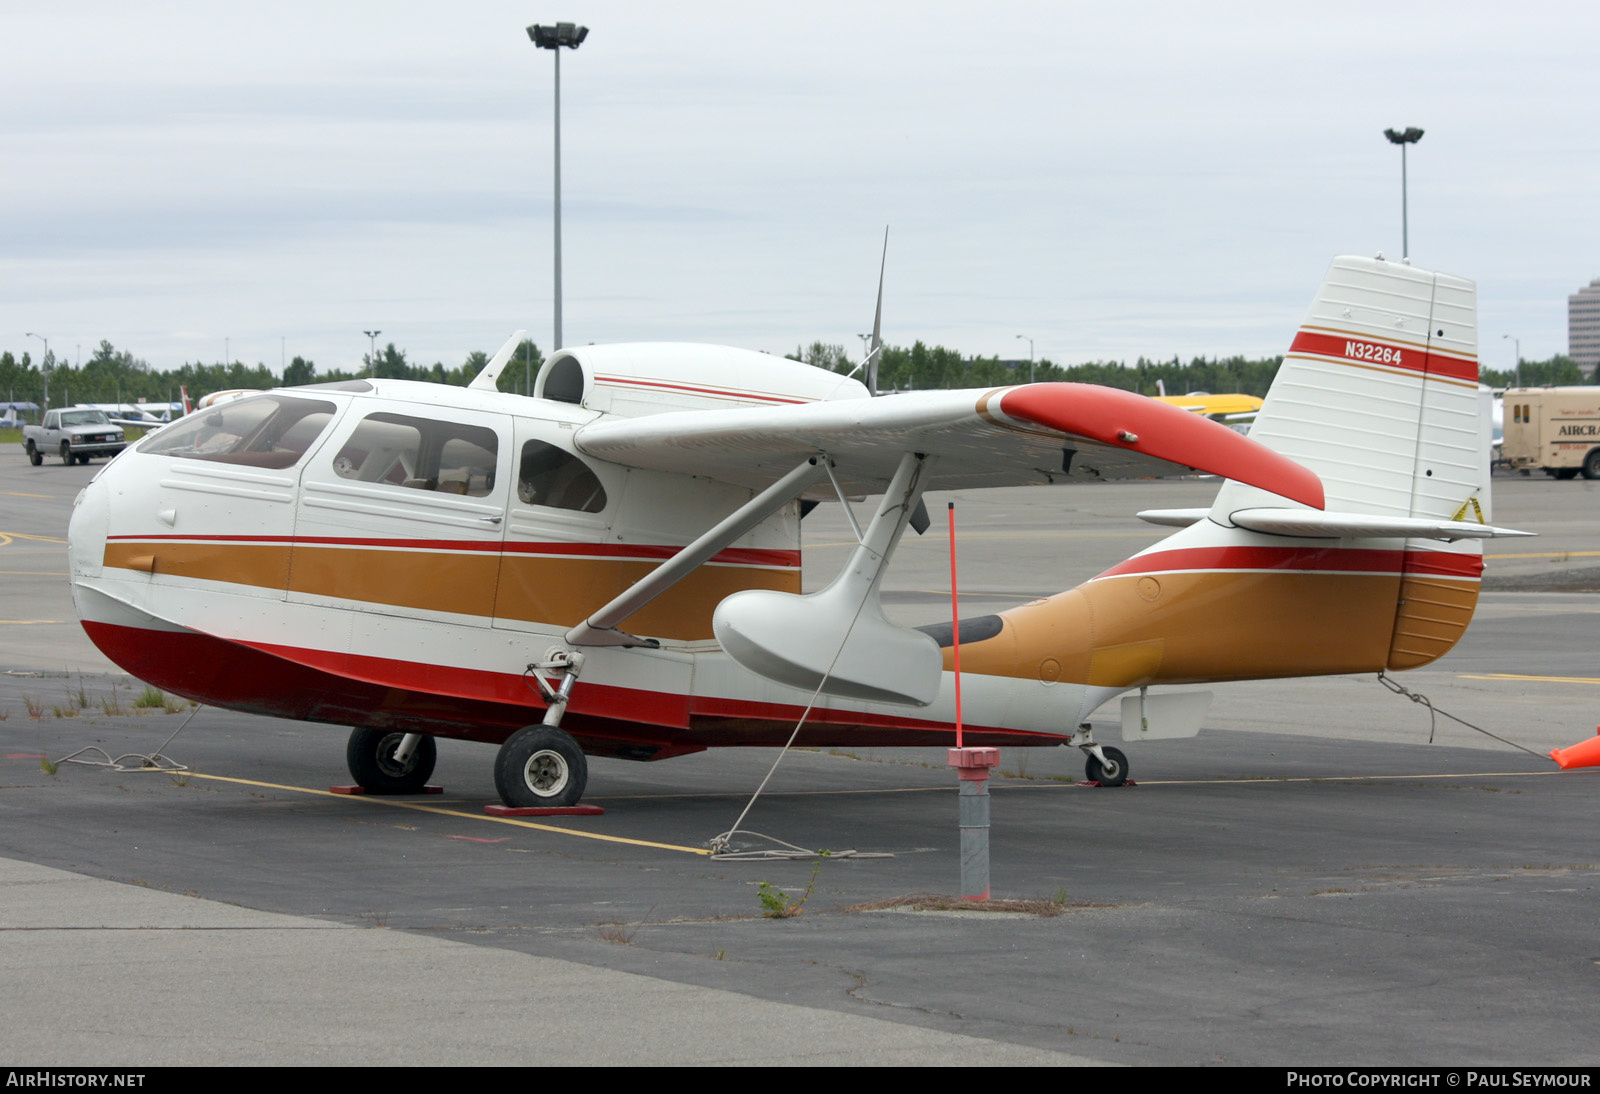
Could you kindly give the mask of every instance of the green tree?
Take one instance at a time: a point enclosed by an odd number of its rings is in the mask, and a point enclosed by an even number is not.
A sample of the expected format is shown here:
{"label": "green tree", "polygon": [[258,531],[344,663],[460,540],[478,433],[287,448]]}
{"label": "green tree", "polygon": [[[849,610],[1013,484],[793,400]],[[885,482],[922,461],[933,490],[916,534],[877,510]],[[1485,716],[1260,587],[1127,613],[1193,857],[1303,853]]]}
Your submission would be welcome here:
{"label": "green tree", "polygon": [[303,386],[314,382],[315,366],[313,362],[298,355],[285,367],[283,379],[283,387]]}

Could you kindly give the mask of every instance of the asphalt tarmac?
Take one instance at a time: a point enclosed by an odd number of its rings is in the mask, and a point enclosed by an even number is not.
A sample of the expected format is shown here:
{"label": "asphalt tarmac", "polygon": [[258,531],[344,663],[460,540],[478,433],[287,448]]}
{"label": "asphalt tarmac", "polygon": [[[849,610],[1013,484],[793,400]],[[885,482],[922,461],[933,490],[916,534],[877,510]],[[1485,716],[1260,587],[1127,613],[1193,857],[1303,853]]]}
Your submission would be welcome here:
{"label": "asphalt tarmac", "polygon": [[[73,494],[96,468],[32,467],[9,453],[0,512],[0,810],[0,1060],[17,1064],[319,1063],[1388,1064],[1595,1064],[1590,1019],[1600,999],[1593,772],[1558,772],[1542,753],[1593,734],[1600,719],[1600,674],[1593,665],[1600,599],[1577,591],[1600,564],[1600,483],[1497,478],[1495,522],[1540,532],[1541,539],[1491,542],[1488,591],[1469,635],[1446,659],[1398,680],[1444,709],[1531,752],[1440,717],[1429,745],[1430,711],[1361,677],[1222,686],[1199,738],[1127,746],[1136,786],[1111,791],[1080,786],[1081,756],[1063,749],[1006,750],[993,791],[994,896],[1034,900],[1061,914],[938,913],[872,907],[908,894],[958,891],[955,782],[936,749],[790,753],[742,826],[808,849],[875,853],[750,862],[708,857],[705,844],[733,824],[777,753],[728,749],[650,765],[593,759],[588,796],[606,815],[536,822],[490,819],[492,748],[440,741],[439,796],[381,800],[328,794],[346,776],[340,729],[202,709],[164,750],[186,773],[40,764],[91,747],[114,757],[156,751],[191,712],[135,709],[140,689],[97,654],[76,626],[65,581],[65,529]],[[1205,504],[1214,483],[1170,482],[956,494],[965,616],[1073,585],[1161,536],[1134,511]],[[885,603],[907,623],[946,618],[949,558],[939,524],[898,553]],[[844,522],[826,506],[807,519],[807,583],[825,581],[845,556]],[[763,917],[762,881],[805,903],[792,919]]]}

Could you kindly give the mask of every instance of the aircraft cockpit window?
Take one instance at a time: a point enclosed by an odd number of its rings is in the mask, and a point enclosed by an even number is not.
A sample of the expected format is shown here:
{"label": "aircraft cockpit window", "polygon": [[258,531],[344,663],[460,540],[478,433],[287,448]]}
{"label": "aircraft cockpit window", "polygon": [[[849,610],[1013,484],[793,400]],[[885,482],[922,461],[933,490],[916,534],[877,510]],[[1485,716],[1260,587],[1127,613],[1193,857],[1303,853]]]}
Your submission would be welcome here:
{"label": "aircraft cockpit window", "polygon": [[566,451],[535,439],[523,445],[518,478],[518,497],[523,503],[597,514],[604,509],[607,500],[605,491],[597,476],[581,461]]}
{"label": "aircraft cockpit window", "polygon": [[274,469],[286,469],[296,464],[331,422],[337,408],[330,402],[268,394],[235,400],[197,412],[155,433],[137,447],[140,452]]}
{"label": "aircraft cockpit window", "polygon": [[362,421],[334,459],[333,469],[341,478],[475,497],[487,496],[493,489],[499,442],[494,429],[388,413],[374,413]]}

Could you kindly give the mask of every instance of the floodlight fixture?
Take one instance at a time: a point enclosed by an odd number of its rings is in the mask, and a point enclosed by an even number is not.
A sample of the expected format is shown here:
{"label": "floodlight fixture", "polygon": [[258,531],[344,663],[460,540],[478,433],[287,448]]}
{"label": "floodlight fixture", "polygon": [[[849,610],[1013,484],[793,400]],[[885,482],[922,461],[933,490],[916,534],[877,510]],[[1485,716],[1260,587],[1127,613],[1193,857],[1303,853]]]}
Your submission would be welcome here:
{"label": "floodlight fixture", "polygon": [[552,354],[563,345],[562,322],[562,287],[560,149],[560,55],[562,47],[576,49],[586,38],[590,28],[567,22],[550,25],[531,25],[527,27],[528,36],[536,47],[551,50],[555,60],[554,127],[554,203],[553,208],[554,230],[554,337],[550,350]]}
{"label": "floodlight fixture", "polygon": [[532,25],[527,28],[528,35],[537,47],[555,50],[564,47],[575,49],[586,39],[589,28],[571,23],[558,23],[553,25]]}
{"label": "floodlight fixture", "polygon": [[1392,143],[1400,146],[1402,154],[1402,230],[1403,234],[1402,251],[1403,261],[1409,262],[1408,227],[1406,145],[1418,143],[1424,134],[1424,130],[1416,127],[1408,127],[1403,131],[1392,128],[1384,130],[1384,135]]}

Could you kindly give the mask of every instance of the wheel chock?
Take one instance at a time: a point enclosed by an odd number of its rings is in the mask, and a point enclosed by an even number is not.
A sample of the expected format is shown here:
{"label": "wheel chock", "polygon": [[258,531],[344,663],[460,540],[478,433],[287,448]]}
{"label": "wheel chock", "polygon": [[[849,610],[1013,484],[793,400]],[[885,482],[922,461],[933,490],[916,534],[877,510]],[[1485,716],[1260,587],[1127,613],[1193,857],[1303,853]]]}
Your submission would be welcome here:
{"label": "wheel chock", "polygon": [[602,806],[579,804],[561,807],[514,807],[501,804],[492,804],[484,807],[485,814],[498,817],[567,816],[592,816],[603,815],[605,811]]}
{"label": "wheel chock", "polygon": [[1563,749],[1555,749],[1550,752],[1550,757],[1563,769],[1600,766],[1600,727],[1597,727],[1597,735],[1586,740]]}
{"label": "wheel chock", "polygon": [[[372,793],[360,785],[335,785],[329,787],[329,792],[334,794],[354,796],[361,796]],[[427,785],[411,793],[427,795],[437,795],[443,793],[443,787],[439,785]],[[410,796],[408,795],[389,795],[393,796]]]}

